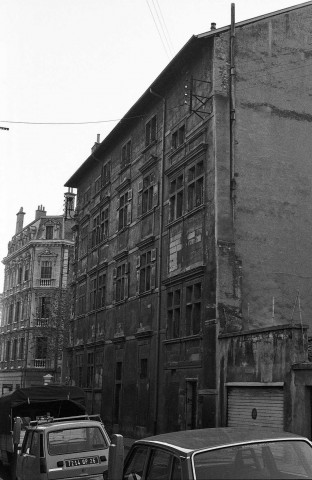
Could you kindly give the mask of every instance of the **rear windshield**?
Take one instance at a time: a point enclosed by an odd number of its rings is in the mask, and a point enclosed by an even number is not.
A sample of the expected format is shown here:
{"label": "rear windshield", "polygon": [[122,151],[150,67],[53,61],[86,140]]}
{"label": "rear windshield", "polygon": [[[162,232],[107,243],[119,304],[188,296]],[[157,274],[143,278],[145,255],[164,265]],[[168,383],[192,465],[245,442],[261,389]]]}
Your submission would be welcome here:
{"label": "rear windshield", "polygon": [[227,447],[203,452],[194,455],[193,462],[196,478],[197,480],[220,479],[288,479],[312,479],[312,448],[307,442],[303,441],[290,440],[284,441],[278,441],[255,443],[231,447]]}
{"label": "rear windshield", "polygon": [[89,451],[106,449],[108,445],[100,428],[98,427],[88,427],[76,428],[72,428],[62,429],[50,432],[48,435],[48,450],[50,455],[59,455],[84,452]]}

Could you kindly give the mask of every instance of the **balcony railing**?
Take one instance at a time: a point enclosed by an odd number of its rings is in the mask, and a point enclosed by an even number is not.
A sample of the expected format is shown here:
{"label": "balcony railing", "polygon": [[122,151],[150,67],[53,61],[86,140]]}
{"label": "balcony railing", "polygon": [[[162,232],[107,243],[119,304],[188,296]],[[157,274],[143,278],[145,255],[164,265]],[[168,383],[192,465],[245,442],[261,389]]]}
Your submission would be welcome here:
{"label": "balcony railing", "polygon": [[37,318],[36,321],[36,326],[39,327],[47,327],[48,325],[48,318]]}
{"label": "balcony railing", "polygon": [[35,359],[34,358],[33,363],[34,368],[50,368],[51,362],[51,360],[49,359]]}
{"label": "balcony railing", "polygon": [[44,279],[40,278],[42,279],[37,279],[37,286],[44,287],[54,287],[55,285],[55,279]]}

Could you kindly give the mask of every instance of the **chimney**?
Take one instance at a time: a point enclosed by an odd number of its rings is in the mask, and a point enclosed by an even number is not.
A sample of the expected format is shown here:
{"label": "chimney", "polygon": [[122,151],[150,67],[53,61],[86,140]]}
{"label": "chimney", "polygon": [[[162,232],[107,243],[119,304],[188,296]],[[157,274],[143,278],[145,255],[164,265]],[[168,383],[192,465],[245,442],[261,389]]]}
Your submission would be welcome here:
{"label": "chimney", "polygon": [[216,24],[217,23],[213,22],[211,24],[211,30],[216,30]]}
{"label": "chimney", "polygon": [[65,200],[64,207],[64,215],[65,219],[73,219],[75,214],[75,198],[76,194],[73,192],[73,188],[69,187],[68,186],[68,190],[69,191],[64,194]]}
{"label": "chimney", "polygon": [[100,143],[100,134],[97,134],[97,139],[92,148],[91,149],[91,153],[93,153],[97,148]]}
{"label": "chimney", "polygon": [[16,227],[16,231],[15,234],[17,234],[21,232],[23,228],[23,225],[25,212],[23,212],[23,207],[21,207],[19,211],[16,215],[17,215]]}
{"label": "chimney", "polygon": [[35,213],[35,220],[37,220],[43,217],[45,217],[47,212],[46,212],[44,207],[41,205],[39,205],[38,208]]}

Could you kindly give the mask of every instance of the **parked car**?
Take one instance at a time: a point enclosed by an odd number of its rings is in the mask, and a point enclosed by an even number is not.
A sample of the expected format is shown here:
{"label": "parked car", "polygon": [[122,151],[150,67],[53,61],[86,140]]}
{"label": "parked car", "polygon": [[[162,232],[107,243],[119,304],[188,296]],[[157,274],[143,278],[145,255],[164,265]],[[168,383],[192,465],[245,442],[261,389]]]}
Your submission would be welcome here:
{"label": "parked car", "polygon": [[21,449],[17,455],[16,480],[53,480],[87,478],[91,480],[103,480],[103,472],[107,470],[110,439],[99,416],[93,415],[60,418],[48,418],[36,421],[31,421],[26,430]]}
{"label": "parked car", "polygon": [[228,479],[312,479],[312,443],[306,438],[290,433],[271,430],[259,427],[250,429],[246,428],[218,428],[191,430],[163,434],[135,441],[130,449],[123,465],[121,459],[123,437],[120,435],[113,437],[111,446],[108,473],[108,480],[193,480]]}

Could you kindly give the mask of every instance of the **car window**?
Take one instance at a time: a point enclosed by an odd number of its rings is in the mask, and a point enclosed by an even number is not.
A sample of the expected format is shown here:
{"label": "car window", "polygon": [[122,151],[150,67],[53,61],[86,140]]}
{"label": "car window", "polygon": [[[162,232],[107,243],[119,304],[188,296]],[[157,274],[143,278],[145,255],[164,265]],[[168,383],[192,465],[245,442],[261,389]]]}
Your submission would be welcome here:
{"label": "car window", "polygon": [[[179,474],[178,467],[176,463],[174,464],[175,457],[171,454],[160,449],[154,449],[150,459],[146,478],[149,480],[170,480],[174,478],[172,474]],[[173,466],[175,466],[175,471],[172,470]],[[179,477],[174,477],[177,479],[182,478],[178,476]]]}
{"label": "car window", "polygon": [[29,453],[31,444],[32,437],[33,431],[27,431],[23,443],[22,449],[22,453]]}
{"label": "car window", "polygon": [[39,451],[40,453],[39,447],[40,443],[40,436],[38,432],[34,431],[32,437],[32,439],[29,452],[30,455],[39,456]]}
{"label": "car window", "polygon": [[61,429],[49,432],[48,437],[48,450],[51,455],[60,455],[83,452],[104,449],[108,446],[101,430],[99,427],[82,427],[80,428],[71,428]]}
{"label": "car window", "polygon": [[123,480],[140,480],[142,477],[145,464],[147,458],[148,450],[148,446],[139,446],[134,448],[130,457],[127,461],[125,467],[124,471]]}
{"label": "car window", "polygon": [[226,447],[199,453],[194,455],[193,459],[196,478],[197,480],[220,479],[251,479],[256,478],[271,479],[269,478],[279,479],[312,478],[312,448],[307,442],[301,441],[274,441],[272,442],[262,442],[231,447]]}

